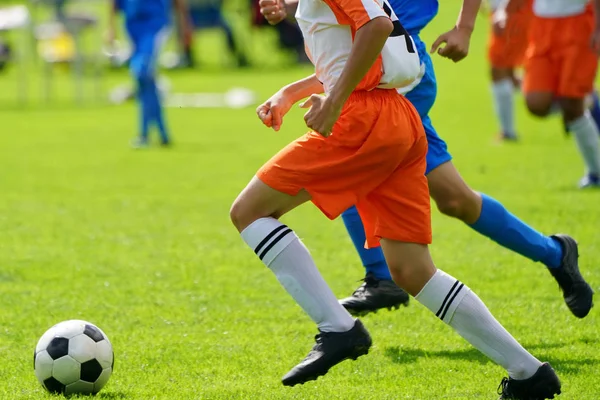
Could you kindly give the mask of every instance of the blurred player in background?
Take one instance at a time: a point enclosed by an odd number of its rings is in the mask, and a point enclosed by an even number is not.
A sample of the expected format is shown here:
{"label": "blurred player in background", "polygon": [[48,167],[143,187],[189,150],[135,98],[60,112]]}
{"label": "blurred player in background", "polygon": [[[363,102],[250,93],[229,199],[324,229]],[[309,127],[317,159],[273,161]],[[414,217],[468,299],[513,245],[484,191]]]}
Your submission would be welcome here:
{"label": "blurred player in background", "polygon": [[[309,252],[293,231],[277,220],[280,216],[311,200],[331,220],[355,203],[364,217],[367,242],[371,246],[382,245],[395,281],[417,300],[479,350],[506,369],[510,377],[502,381],[502,399],[548,399],[560,392],[560,382],[550,365],[539,361],[525,350],[494,318],[483,303],[467,286],[435,267],[429,253],[428,245],[431,241],[430,204],[425,174],[427,147],[426,134],[418,113],[406,98],[398,94],[394,88],[405,88],[419,76],[420,67],[414,44],[387,4],[369,0],[300,0],[296,16],[305,38],[307,53],[315,65],[316,74],[284,87],[256,110],[265,126],[279,130],[286,114],[297,101],[309,97],[301,106],[309,109],[304,118],[311,131],[284,148],[262,167],[234,202],[230,213],[232,221],[247,244],[276,276],[282,285],[319,327],[316,343],[305,359],[284,376],[283,385],[291,386],[315,379],[343,360],[356,358],[367,353],[371,345],[370,335],[359,320],[354,320],[339,303],[321,276]],[[450,34],[440,40],[453,40]]]}
{"label": "blurred player in background", "polygon": [[[501,203],[489,196],[474,191],[465,183],[453,164],[445,142],[437,135],[428,114],[435,101],[437,88],[432,62],[424,44],[417,35],[437,14],[438,0],[391,0],[391,5],[415,42],[421,61],[425,66],[425,76],[415,82],[416,86],[405,95],[419,112],[428,139],[427,167],[426,172],[431,196],[442,213],[460,220],[476,231],[505,247],[534,261],[543,263],[554,277],[562,290],[564,299],[571,312],[579,318],[586,317],[592,306],[593,291],[581,275],[578,264],[578,245],[574,239],[566,235],[547,236],[535,230],[509,212]],[[409,303],[409,296],[394,284],[383,253],[379,247],[366,249],[365,229],[355,206],[342,213],[344,222],[366,270],[365,282],[349,297],[341,300],[342,305],[354,315],[361,315],[383,308],[390,308]],[[471,37],[481,0],[464,0],[456,26],[451,30],[441,35],[434,43],[431,52],[437,50],[440,55],[458,62],[467,55]],[[278,0],[261,0],[264,15],[272,23],[276,23],[295,11],[297,0],[288,0],[284,5]],[[445,48],[438,47],[445,42]]]}
{"label": "blurred player in background", "polygon": [[[594,0],[595,4],[588,0],[534,0],[532,18],[529,35],[529,45],[525,62],[525,72],[523,88],[528,109],[534,115],[544,117],[550,114],[556,101],[561,110],[566,127],[574,136],[586,166],[586,172],[580,183],[581,188],[596,186],[600,188],[600,162],[599,131],[586,105],[586,97],[593,93],[600,48],[600,26],[595,8],[600,7],[600,0]],[[521,0],[509,0],[506,5],[507,10]],[[511,13],[506,13],[506,26],[510,24]]]}
{"label": "blurred player in background", "polygon": [[[126,29],[133,47],[133,51],[130,61],[130,69],[137,83],[137,97],[140,109],[140,129],[138,138],[134,140],[133,147],[142,148],[149,146],[149,131],[152,126],[157,127],[160,137],[160,145],[169,146],[171,142],[164,119],[162,103],[157,85],[157,79],[156,70],[158,57],[162,46],[168,37],[171,21],[171,11],[174,6],[183,22],[187,21],[187,14],[183,0],[112,0],[108,35],[107,39],[110,46],[114,43],[116,36],[116,16],[119,12],[123,14]],[[184,31],[190,28],[185,27]]]}
{"label": "blurred player in background", "polygon": [[[522,0],[512,3],[510,9],[505,6],[499,7],[499,3],[507,0],[491,0],[491,12],[492,27],[488,43],[488,59],[491,67],[492,89],[495,111],[500,124],[500,138],[506,140],[517,140],[514,118],[514,94],[520,87],[520,81],[516,75],[516,69],[522,67],[528,43],[527,38],[529,26],[533,15],[532,6],[534,0]],[[511,14],[509,19],[503,13]],[[493,21],[503,21],[497,24]]]}

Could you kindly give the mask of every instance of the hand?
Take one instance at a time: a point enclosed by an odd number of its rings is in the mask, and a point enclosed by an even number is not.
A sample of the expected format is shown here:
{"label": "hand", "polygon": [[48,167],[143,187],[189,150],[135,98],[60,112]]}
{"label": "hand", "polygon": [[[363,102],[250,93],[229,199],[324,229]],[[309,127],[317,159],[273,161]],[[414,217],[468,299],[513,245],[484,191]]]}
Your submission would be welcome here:
{"label": "hand", "polygon": [[282,89],[276,93],[264,103],[259,106],[256,110],[258,116],[264,125],[278,132],[283,122],[283,118],[292,107],[293,103],[285,94]]}
{"label": "hand", "polygon": [[259,3],[260,11],[270,25],[275,25],[279,23],[284,20],[287,16],[284,0],[260,0]]}
{"label": "hand", "polygon": [[331,102],[328,96],[312,95],[304,102],[300,104],[300,108],[309,108],[304,117],[305,122],[309,128],[325,137],[330,136],[334,125],[341,113],[342,107],[334,104]]}
{"label": "hand", "polygon": [[[430,52],[433,53],[437,51],[440,56],[451,59],[452,61],[457,62],[465,58],[469,52],[470,39],[472,31],[466,29],[462,29],[458,27],[454,27],[453,29],[439,36],[432,46]],[[443,47],[440,47],[443,43],[447,44]]]}
{"label": "hand", "polygon": [[600,54],[600,28],[596,28],[592,36],[591,41],[591,45],[593,50],[598,54]]}

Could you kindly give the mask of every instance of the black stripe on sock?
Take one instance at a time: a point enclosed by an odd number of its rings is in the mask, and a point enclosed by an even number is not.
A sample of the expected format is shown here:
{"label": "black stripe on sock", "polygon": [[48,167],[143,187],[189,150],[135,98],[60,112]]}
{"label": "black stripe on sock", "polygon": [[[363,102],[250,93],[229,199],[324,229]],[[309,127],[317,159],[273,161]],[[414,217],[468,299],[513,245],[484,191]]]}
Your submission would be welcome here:
{"label": "black stripe on sock", "polygon": [[262,247],[275,235],[280,231],[288,227],[285,225],[281,225],[276,228],[265,237],[258,245],[254,250],[255,253],[258,254]]}
{"label": "black stripe on sock", "polygon": [[293,231],[289,228],[284,231],[271,242],[264,250],[259,256],[260,260],[263,260],[264,257],[273,247],[276,244],[287,235]]}
{"label": "black stripe on sock", "polygon": [[459,283],[459,282],[457,279],[456,281],[449,292],[448,293],[443,302],[440,308],[436,314],[437,317],[439,317],[446,304],[446,303],[452,294],[454,290]]}
{"label": "black stripe on sock", "polygon": [[453,296],[448,303],[443,313],[440,318],[442,320],[443,320],[450,306],[458,294],[462,289],[464,286],[465,285],[461,283],[457,290],[455,292]]}

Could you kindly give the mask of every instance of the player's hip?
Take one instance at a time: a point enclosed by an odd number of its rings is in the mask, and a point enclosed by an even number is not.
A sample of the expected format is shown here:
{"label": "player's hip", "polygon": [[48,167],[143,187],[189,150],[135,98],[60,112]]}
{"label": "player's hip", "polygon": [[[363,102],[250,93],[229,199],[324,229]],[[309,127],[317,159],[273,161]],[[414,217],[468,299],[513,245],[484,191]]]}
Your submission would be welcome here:
{"label": "player's hip", "polygon": [[420,80],[413,89],[406,93],[405,96],[411,103],[415,107],[421,118],[425,118],[435,102],[437,94],[437,84],[434,67],[424,42],[417,36],[413,36],[413,37],[421,62],[424,67],[424,73]]}

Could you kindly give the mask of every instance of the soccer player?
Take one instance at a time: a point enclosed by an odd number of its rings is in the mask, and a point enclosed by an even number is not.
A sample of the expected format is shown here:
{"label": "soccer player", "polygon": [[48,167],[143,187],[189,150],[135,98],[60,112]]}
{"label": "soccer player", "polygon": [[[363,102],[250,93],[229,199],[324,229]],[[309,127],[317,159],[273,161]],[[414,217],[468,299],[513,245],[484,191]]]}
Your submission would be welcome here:
{"label": "soccer player", "polygon": [[162,146],[169,146],[171,142],[164,119],[161,98],[157,87],[156,66],[159,53],[169,33],[171,9],[174,5],[184,24],[188,21],[182,0],[158,0],[112,0],[108,38],[109,46],[114,43],[116,32],[115,17],[118,12],[122,12],[124,16],[125,26],[133,46],[133,53],[130,60],[130,70],[137,83],[137,94],[140,110],[140,129],[138,138],[134,141],[133,146],[137,148],[147,147],[149,143],[149,130],[154,124],[160,133],[160,142]]}
{"label": "soccer player", "polygon": [[311,201],[331,220],[355,203],[364,218],[367,242],[371,246],[382,245],[395,282],[453,328],[474,346],[507,370],[510,377],[503,380],[503,398],[546,399],[560,392],[560,382],[550,365],[539,361],[525,350],[493,317],[482,302],[466,285],[435,267],[427,247],[431,240],[430,207],[425,173],[427,148],[426,136],[418,114],[410,102],[393,89],[407,86],[419,75],[419,61],[412,41],[387,4],[369,0],[300,0],[296,16],[305,38],[307,53],[315,65],[315,74],[284,87],[257,109],[257,114],[266,126],[279,130],[286,114],[297,101],[309,97],[301,106],[309,109],[304,118],[311,132],[289,144],[262,167],[234,202],[229,215],[246,243],[276,276],[281,284],[319,327],[315,345],[304,360],[283,377],[283,384],[291,386],[315,379],[343,360],[366,354],[371,346],[371,337],[359,319],[355,321],[339,303],[317,269],[309,252],[292,230],[277,219],[305,202]]}
{"label": "soccer player", "polygon": [[[492,91],[496,115],[500,123],[500,138],[506,140],[517,140],[514,118],[514,94],[520,83],[515,74],[517,68],[522,67],[528,42],[527,37],[530,21],[532,17],[532,0],[523,0],[513,3],[511,8],[502,7],[498,8],[500,0],[493,0],[491,4],[492,8],[491,21],[501,20],[506,21],[501,30],[497,23],[492,23],[492,28],[488,43],[488,58],[491,68]],[[506,18],[502,13],[510,13],[510,18]]]}
{"label": "soccer player", "polygon": [[[562,290],[564,299],[571,312],[579,318],[586,317],[592,306],[593,291],[580,273],[578,265],[578,246],[573,238],[561,234],[546,236],[535,230],[512,214],[500,203],[492,197],[474,191],[464,181],[452,163],[446,144],[438,135],[428,114],[435,101],[437,87],[432,62],[425,45],[420,39],[418,34],[437,14],[438,0],[411,1],[407,0],[392,0],[392,8],[400,17],[414,41],[426,73],[406,95],[420,114],[428,142],[427,165],[426,172],[431,196],[442,213],[460,220],[479,233],[488,237],[501,245],[537,262],[542,262],[557,281]],[[342,214],[345,225],[359,254],[366,271],[364,282],[350,297],[341,300],[342,305],[354,316],[409,303],[409,296],[394,284],[381,248],[365,248],[365,228],[356,207],[351,207]],[[445,41],[447,46],[438,49],[439,54],[456,62],[467,56],[472,31],[480,4],[480,0],[464,0],[462,9],[456,25],[453,29],[441,35],[433,44],[432,51]],[[296,0],[287,0],[284,5],[277,0],[261,0],[264,15],[272,23],[276,23],[292,12],[297,4]]]}
{"label": "soccer player", "polygon": [[[595,0],[595,7],[590,0],[534,0],[533,9],[534,15],[531,22],[523,88],[528,109],[533,115],[544,117],[550,114],[555,100],[557,100],[567,127],[574,136],[586,166],[586,172],[580,183],[581,188],[596,186],[600,188],[600,150],[598,136],[598,128],[586,106],[586,98],[593,90],[600,50],[600,26],[596,10],[600,5],[600,0]],[[516,0],[509,0],[506,7],[511,7]],[[508,13],[507,24],[511,17]]]}

